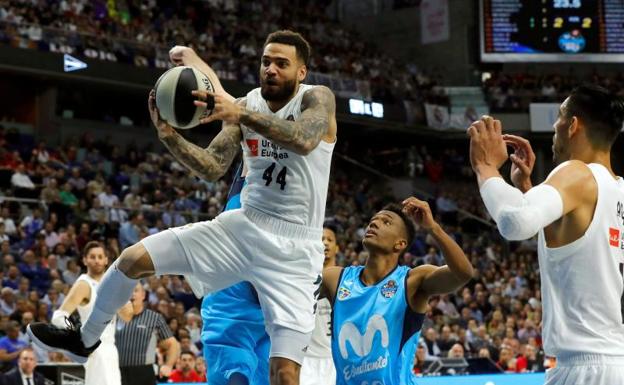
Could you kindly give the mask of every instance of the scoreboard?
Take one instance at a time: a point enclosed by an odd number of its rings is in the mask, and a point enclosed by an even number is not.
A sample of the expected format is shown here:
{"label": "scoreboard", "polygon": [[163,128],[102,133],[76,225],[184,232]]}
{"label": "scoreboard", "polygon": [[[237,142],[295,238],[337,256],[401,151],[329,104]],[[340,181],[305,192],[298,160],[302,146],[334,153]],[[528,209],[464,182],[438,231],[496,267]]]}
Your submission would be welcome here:
{"label": "scoreboard", "polygon": [[481,61],[486,62],[624,62],[624,0],[480,0],[480,23]]}

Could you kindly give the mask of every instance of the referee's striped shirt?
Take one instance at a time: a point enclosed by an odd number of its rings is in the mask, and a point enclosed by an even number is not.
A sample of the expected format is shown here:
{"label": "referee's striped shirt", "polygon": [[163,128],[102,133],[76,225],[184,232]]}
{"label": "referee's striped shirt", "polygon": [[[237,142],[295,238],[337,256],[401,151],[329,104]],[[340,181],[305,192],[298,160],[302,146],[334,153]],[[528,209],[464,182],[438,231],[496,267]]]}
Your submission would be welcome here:
{"label": "referee's striped shirt", "polygon": [[129,323],[118,320],[116,330],[115,341],[119,355],[119,367],[152,365],[155,361],[157,342],[174,336],[162,315],[149,309],[145,309],[139,315],[135,315]]}

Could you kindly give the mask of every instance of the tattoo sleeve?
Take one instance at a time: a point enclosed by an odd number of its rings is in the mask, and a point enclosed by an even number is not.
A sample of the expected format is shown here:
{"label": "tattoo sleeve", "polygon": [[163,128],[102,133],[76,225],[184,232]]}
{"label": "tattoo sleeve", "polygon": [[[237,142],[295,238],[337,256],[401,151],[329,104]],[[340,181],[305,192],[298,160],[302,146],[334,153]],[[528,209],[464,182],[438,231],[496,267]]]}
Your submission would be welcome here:
{"label": "tattoo sleeve", "polygon": [[289,121],[261,113],[245,110],[240,117],[240,122],[261,135],[281,146],[298,154],[305,155],[314,150],[328,130],[330,122],[335,113],[335,97],[329,88],[322,86],[317,86],[306,92],[303,97],[301,107],[302,113],[300,119],[296,121]]}
{"label": "tattoo sleeve", "polygon": [[224,122],[222,129],[212,141],[208,147],[204,149],[186,140],[177,132],[162,139],[163,143],[179,162],[184,165],[200,178],[211,181],[217,180],[223,176],[240,150],[241,133],[239,124],[225,124]]}

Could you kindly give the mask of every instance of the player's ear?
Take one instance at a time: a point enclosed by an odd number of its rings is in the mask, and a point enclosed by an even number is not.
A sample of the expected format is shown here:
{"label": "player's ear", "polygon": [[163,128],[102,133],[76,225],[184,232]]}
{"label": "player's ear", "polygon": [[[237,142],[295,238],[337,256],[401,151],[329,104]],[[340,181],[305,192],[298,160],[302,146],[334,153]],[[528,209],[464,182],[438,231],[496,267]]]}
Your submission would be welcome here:
{"label": "player's ear", "polygon": [[297,78],[299,82],[303,82],[303,81],[307,75],[307,66],[304,64],[300,66],[299,67],[297,71]]}
{"label": "player's ear", "polygon": [[580,131],[579,123],[579,119],[575,116],[572,116],[570,124],[568,128],[568,137],[571,138],[575,135]]}
{"label": "player's ear", "polygon": [[407,241],[404,239],[399,239],[394,245],[394,251],[398,253],[405,249],[407,245]]}

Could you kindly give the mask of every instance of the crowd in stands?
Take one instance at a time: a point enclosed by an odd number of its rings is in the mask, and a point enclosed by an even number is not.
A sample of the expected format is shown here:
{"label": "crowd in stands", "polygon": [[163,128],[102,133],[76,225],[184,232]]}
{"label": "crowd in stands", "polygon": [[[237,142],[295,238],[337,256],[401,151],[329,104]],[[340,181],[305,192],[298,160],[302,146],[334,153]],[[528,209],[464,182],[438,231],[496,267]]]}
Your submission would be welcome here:
{"label": "crowd in stands", "polygon": [[[303,34],[310,42],[313,53],[309,67],[310,71],[356,81],[358,85],[352,87],[365,98],[383,102],[422,101],[430,97],[435,97],[439,76],[427,74],[415,65],[399,62],[363,40],[358,34],[329,16],[328,6],[330,1],[298,0],[296,6],[285,0],[265,0],[249,2],[236,0],[174,1],[137,1],[33,0],[29,1],[0,0],[0,44],[50,51],[51,45],[73,47],[78,53],[88,49],[105,52],[104,57],[110,60],[138,65],[154,65],[155,61],[168,64],[168,49],[177,44],[192,46],[215,69],[221,78],[257,84],[258,76],[259,54],[267,34],[276,30],[290,28]],[[386,68],[393,68],[390,74]]]}
{"label": "crowd in stands", "polygon": [[[19,349],[18,341],[26,342],[24,327],[32,320],[49,321],[52,312],[59,307],[72,284],[83,270],[80,251],[88,240],[102,240],[112,261],[123,248],[162,229],[216,216],[222,208],[227,194],[229,175],[216,184],[196,180],[166,153],[146,153],[134,147],[123,149],[106,140],[94,140],[89,134],[54,149],[41,142],[34,145],[24,145],[23,136],[8,135],[0,129],[0,189],[2,195],[34,198],[42,203],[22,203],[6,200],[0,205],[0,248],[1,256],[0,329],[7,335],[0,342],[0,360],[9,368],[16,358],[6,354]],[[496,230],[473,232],[457,223],[457,208],[467,205],[479,206],[476,188],[447,189],[441,181],[439,197],[431,202],[438,219],[463,248],[476,268],[475,278],[456,294],[432,298],[414,365],[414,373],[424,373],[431,358],[448,356],[491,357],[504,371],[515,372],[543,370],[546,360],[541,349],[541,307],[535,242],[523,242],[508,249],[497,239]],[[386,203],[393,200],[384,184],[371,178],[353,178],[354,172],[335,165],[329,191],[326,219],[338,229],[339,262],[342,266],[364,264],[368,255],[360,243],[365,227],[372,214]],[[163,314],[184,349],[201,356],[199,303],[182,277],[152,277],[143,283],[148,291],[148,307]],[[411,266],[427,263],[439,265],[445,261],[430,237],[420,231],[401,263]],[[47,356],[38,352],[39,361],[63,359],[58,355]]]}
{"label": "crowd in stands", "polygon": [[565,73],[556,73],[538,74],[530,72],[494,72],[490,78],[483,82],[484,93],[493,112],[524,112],[528,111],[530,103],[559,103],[565,99],[574,88],[584,83],[590,83],[603,86],[615,94],[624,96],[624,76],[619,72],[612,74],[595,72],[585,75],[580,75],[573,72]]}

